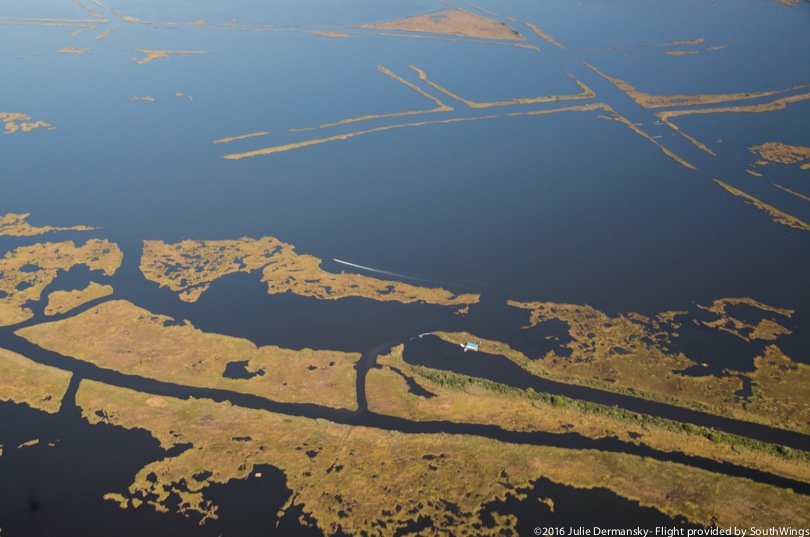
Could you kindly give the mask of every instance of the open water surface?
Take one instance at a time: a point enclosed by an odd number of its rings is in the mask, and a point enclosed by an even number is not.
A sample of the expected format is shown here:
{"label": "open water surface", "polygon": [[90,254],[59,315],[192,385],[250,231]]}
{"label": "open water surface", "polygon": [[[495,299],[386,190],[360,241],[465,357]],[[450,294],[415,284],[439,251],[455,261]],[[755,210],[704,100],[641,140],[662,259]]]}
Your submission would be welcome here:
{"label": "open water surface", "polygon": [[[713,184],[712,177],[728,182],[808,222],[810,207],[802,200],[769,186],[771,180],[806,194],[806,172],[786,165],[768,165],[765,179],[745,174],[756,158],[746,148],[769,140],[810,147],[807,101],[764,114],[712,114],[681,117],[676,123],[714,148],[714,158],[654,122],[656,118],[587,67],[585,61],[652,94],[764,91],[810,83],[810,65],[801,55],[810,48],[810,4],[791,7],[769,2],[506,1],[480,7],[536,24],[568,47],[563,51],[531,36],[540,51],[476,43],[364,35],[342,40],[284,31],[300,24],[327,27],[383,21],[441,8],[430,1],[356,2],[338,7],[322,2],[109,2],[114,9],[142,20],[230,22],[280,25],[275,30],[227,31],[126,24],[101,41],[92,39],[102,28],[69,39],[72,28],[0,25],[0,111],[27,113],[58,128],[1,136],[0,214],[30,211],[33,225],[95,225],[104,230],[33,238],[0,238],[0,252],[41,240],[77,240],[99,235],[121,245],[125,262],[113,278],[91,278],[115,286],[115,295],[155,312],[189,320],[198,328],[280,346],[365,352],[361,374],[374,363],[370,349],[382,349],[432,330],[461,330],[505,342],[535,358],[547,352],[543,329],[559,332],[560,325],[526,331],[527,312],[505,306],[506,299],[588,304],[609,314],[690,309],[726,297],[750,296],[769,305],[796,310],[781,346],[793,360],[810,364],[810,251],[804,231],[785,228]],[[105,534],[206,535],[301,534],[294,509],[275,526],[275,513],[289,496],[282,474],[265,467],[262,478],[211,488],[223,517],[200,527],[192,520],[142,509],[123,511],[101,495],[126,489],[139,467],[164,455],[147,433],[86,424],[69,404],[55,417],[0,402],[0,526],[4,535]],[[467,316],[454,315],[452,308],[351,299],[325,302],[292,295],[268,296],[258,274],[228,276],[190,305],[144,278],[137,268],[143,240],[230,239],[271,235],[296,246],[296,251],[322,257],[327,270],[363,271],[332,262],[333,258],[404,275],[404,281],[483,295]],[[378,64],[417,84],[412,64],[457,94],[479,101],[579,92],[568,73],[587,84],[605,102],[699,168],[688,170],[619,123],[597,118],[601,112],[482,118],[525,109],[517,106],[474,110],[420,84],[456,110],[447,114],[384,118],[313,131],[289,132],[346,118],[432,108],[435,104],[377,71]],[[542,481],[524,502],[511,500],[498,507],[517,512],[521,531],[535,527],[535,518],[562,523],[669,525],[664,517],[603,491],[580,491]],[[266,403],[245,396],[238,400],[252,406],[416,432],[474,433],[513,441],[643,452],[609,439],[598,445],[572,435],[520,436],[492,428],[446,424],[410,424],[361,411],[354,414]],[[0,328],[0,345],[84,376],[181,397],[200,392],[110,373],[26,345],[9,328]],[[806,449],[806,437],[602,394],[600,402],[690,421]],[[682,351],[699,354],[714,372],[733,364],[749,369],[753,356],[729,338],[710,337],[694,329],[683,336]],[[389,130],[263,157],[227,161],[221,155],[401,123],[450,118],[483,119]],[[6,2],[0,16],[82,18],[88,15],[69,2],[51,0],[35,4]],[[429,339],[408,345],[407,359],[453,370],[460,362]],[[591,52],[587,50],[694,39],[705,37],[697,55],[673,57],[654,47]],[[522,387],[527,376],[481,359],[476,370],[459,370]],[[130,60],[142,49],[203,50],[210,52],[140,65]],[[81,287],[92,275],[76,268],[58,278],[46,291]],[[543,383],[543,390],[589,399],[594,391]],[[214,139],[268,130],[264,137],[214,145]],[[532,508],[545,493],[559,506],[552,515]],[[77,56],[55,52],[65,47],[92,47],[92,54]],[[41,322],[43,304],[34,304],[35,319],[26,324]],[[571,507],[585,504],[612,506],[601,510]],[[770,476],[747,475],[789,487]],[[15,449],[35,437],[37,446]],[[148,94],[155,102],[129,101]]]}

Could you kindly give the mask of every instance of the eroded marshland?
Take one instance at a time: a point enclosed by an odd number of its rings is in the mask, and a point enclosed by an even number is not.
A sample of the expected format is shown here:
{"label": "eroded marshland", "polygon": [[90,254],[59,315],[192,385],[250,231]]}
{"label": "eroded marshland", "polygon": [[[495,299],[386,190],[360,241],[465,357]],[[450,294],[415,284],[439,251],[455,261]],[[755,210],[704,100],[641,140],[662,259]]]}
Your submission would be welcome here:
{"label": "eroded marshland", "polygon": [[754,154],[759,156],[766,161],[774,163],[787,164],[791,164],[800,163],[804,161],[810,160],[810,147],[790,145],[778,142],[767,142],[760,145],[750,147],[749,151]]}
{"label": "eroded marshland", "polygon": [[[604,487],[626,498],[700,524],[739,525],[746,523],[751,509],[756,509],[761,525],[789,524],[799,528],[808,523],[809,498],[784,489],[670,463],[664,463],[628,454],[510,444],[472,436],[437,434],[407,434],[245,409],[205,400],[159,397],[83,380],[76,398],[86,419],[92,423],[102,422],[148,430],[166,449],[181,444],[192,444],[187,450],[149,465],[139,472],[127,491],[115,491],[122,506],[135,499],[161,510],[172,493],[180,498],[179,510],[210,518],[216,517],[216,507],[205,496],[205,488],[211,483],[250,477],[253,466],[266,463],[281,469],[293,494],[286,507],[299,504],[319,528],[329,535],[342,531],[353,534],[363,530],[394,532],[423,517],[438,531],[450,531],[458,535],[495,535],[514,531],[516,517],[506,514],[496,528],[483,527],[481,519],[484,504],[513,495],[540,477],[579,488]],[[448,521],[446,505],[454,505],[454,516]]]}
{"label": "eroded marshland", "polygon": [[69,227],[57,227],[48,225],[39,227],[30,225],[27,221],[31,213],[20,214],[12,213],[8,213],[4,215],[0,215],[0,235],[20,237],[34,236],[52,232],[67,231],[87,231],[99,229],[82,225],[78,225]]}
{"label": "eroded marshland", "polygon": [[4,125],[4,134],[11,134],[21,132],[26,133],[38,128],[43,127],[53,131],[54,127],[50,124],[42,120],[34,120],[28,114],[13,112],[0,112],[0,120]]}
{"label": "eroded marshland", "polygon": [[[360,354],[334,351],[293,350],[272,346],[258,347],[248,340],[200,331],[187,322],[178,322],[169,317],[151,313],[124,300],[105,302],[78,315],[59,321],[28,327],[15,332],[20,336],[46,349],[92,363],[103,368],[167,382],[252,394],[278,401],[311,403],[340,408],[356,409],[355,386],[355,366]],[[235,373],[225,375],[229,365]]]}
{"label": "eroded marshland", "polygon": [[[532,374],[670,403],[712,413],[804,432],[810,432],[810,367],[785,355],[778,346],[780,337],[791,332],[785,325],[792,314],[791,310],[769,306],[749,298],[718,299],[712,304],[699,309],[711,315],[710,320],[698,320],[692,312],[664,312],[653,318],[634,313],[610,316],[587,305],[510,301],[508,305],[530,311],[528,329],[547,321],[562,321],[567,327],[568,342],[558,344],[544,355],[534,360],[498,341],[481,340],[480,351],[504,356]],[[682,325],[685,321],[732,334],[748,342],[762,342],[751,373],[725,369],[722,375],[685,372],[701,368],[704,361],[711,361],[711,355],[691,358],[672,346]],[[469,333],[437,332],[438,337],[458,344],[481,339]],[[728,306],[747,306],[758,319],[756,325],[739,318],[728,312]],[[744,395],[744,382],[751,382],[752,395]]]}
{"label": "eroded marshland", "polygon": [[[420,366],[412,366],[403,360],[401,345],[376,360],[379,367],[368,371],[366,379],[366,392],[370,411],[417,421],[446,421],[490,425],[517,431],[540,431],[558,434],[574,433],[593,439],[612,438],[666,452],[676,452],[723,461],[810,483],[810,454],[799,452],[781,452],[778,447],[726,434],[706,428],[684,424],[605,406],[511,387],[488,380]],[[468,353],[464,359],[476,361],[477,353]]]}
{"label": "eroded marshland", "polygon": [[322,259],[309,255],[296,253],[294,246],[270,237],[264,237],[256,240],[248,238],[216,241],[185,241],[175,244],[168,244],[161,241],[145,241],[141,265],[141,270],[146,278],[179,293],[181,299],[190,302],[196,301],[214,280],[232,273],[262,270],[262,281],[268,284],[268,294],[291,293],[320,299],[331,300],[347,297],[361,297],[381,301],[395,301],[405,303],[421,302],[449,306],[460,306],[477,303],[480,297],[476,294],[454,294],[446,289],[419,287],[395,281],[379,279],[352,273],[330,273],[321,268]]}
{"label": "eroded marshland", "polygon": [[106,240],[91,239],[79,247],[72,241],[54,243],[48,242],[19,247],[6,253],[0,261],[0,326],[11,325],[33,318],[33,311],[25,305],[30,301],[38,301],[44,289],[56,278],[59,271],[66,271],[77,265],[86,265],[91,271],[99,271],[108,276],[113,275],[122,262],[123,255],[117,245]]}
{"label": "eroded marshland", "polygon": [[50,413],[58,413],[72,376],[71,372],[40,364],[17,353],[0,348],[0,401],[6,401],[25,404],[35,409]]}
{"label": "eroded marshland", "polygon": [[85,288],[68,291],[54,291],[48,295],[48,303],[44,311],[45,315],[56,315],[66,313],[87,303],[113,294],[114,291],[112,286],[99,284],[95,282],[90,282]]}
{"label": "eroded marshland", "polygon": [[[228,502],[248,502],[243,492],[270,474],[291,492],[275,521],[299,520],[328,534],[515,535],[539,509],[555,511],[567,498],[559,490],[535,504],[535,483],[552,483],[589,499],[611,495],[633,516],[639,507],[704,527],[810,527],[810,368],[802,346],[806,304],[795,264],[805,262],[800,242],[809,228],[802,180],[810,168],[810,149],[801,129],[810,83],[803,65],[771,43],[746,43],[748,33],[662,26],[662,44],[627,26],[586,34],[566,23],[562,3],[548,16],[531,5],[453,5],[444,2],[374,6],[369,12],[312,14],[223,5],[108,6],[97,0],[67,2],[47,18],[42,5],[30,17],[0,18],[0,25],[22,38],[30,25],[37,41],[11,40],[20,53],[3,70],[12,100],[0,115],[8,156],[0,199],[0,402],[96,432],[114,430],[122,438],[152,435],[166,451],[120,450],[126,480],[118,475],[103,497],[128,511],[108,508],[122,521],[145,515],[179,521],[178,512],[220,534],[217,518],[229,518]],[[623,312],[623,304],[642,302],[637,288],[613,301],[596,293],[574,300],[578,284],[606,276],[597,249],[570,237],[621,196],[637,196],[640,208],[657,210],[662,192],[713,217],[712,201],[744,241],[716,248],[729,259],[767,241],[785,255],[772,275],[741,274],[724,281],[719,295],[671,273],[621,274],[658,293],[667,284],[684,297],[709,297],[685,311]],[[370,177],[378,164],[415,162],[412,172],[436,187],[405,217],[420,219],[431,240],[396,242],[367,257],[398,271],[395,254],[418,257],[428,273],[460,284],[409,285],[413,280],[326,257],[331,232],[363,245],[367,230],[387,234],[389,222],[347,220],[329,229],[327,190],[306,192],[312,202],[293,207],[289,181],[321,169],[350,212],[373,197],[382,175]],[[749,45],[792,70],[776,73],[749,57],[751,78],[710,80],[712,61],[734,61]],[[540,264],[518,264],[520,257],[559,263],[551,243],[585,256],[560,284]],[[59,86],[41,67],[82,75],[64,79],[71,114],[54,111],[41,89]],[[693,228],[676,215],[668,229],[700,253],[701,215]],[[592,162],[590,185],[600,184],[592,199],[569,181],[579,158]],[[309,251],[269,235],[290,226],[307,226]],[[722,120],[737,116],[756,122],[759,135],[730,135]],[[555,202],[572,230],[536,225]],[[421,200],[407,180],[390,187],[390,195]],[[35,435],[12,441],[26,456],[35,454]],[[293,349],[273,345],[272,335],[303,318],[284,338]],[[230,240],[218,222],[232,223],[249,236]],[[656,240],[649,256],[669,254],[668,237]],[[597,519],[603,506],[577,505],[582,516]],[[93,177],[110,160],[125,173]],[[397,326],[362,320],[383,311]],[[760,112],[796,111],[784,133],[777,129],[786,115]],[[114,143],[118,129],[136,129],[125,144]],[[458,344],[479,343],[479,352],[462,352]],[[46,225],[44,206],[62,216]],[[774,4],[734,6],[743,9],[784,8]],[[637,220],[640,245],[650,232]],[[150,234],[139,233],[136,222],[149,221]],[[633,209],[609,217],[632,220]]]}

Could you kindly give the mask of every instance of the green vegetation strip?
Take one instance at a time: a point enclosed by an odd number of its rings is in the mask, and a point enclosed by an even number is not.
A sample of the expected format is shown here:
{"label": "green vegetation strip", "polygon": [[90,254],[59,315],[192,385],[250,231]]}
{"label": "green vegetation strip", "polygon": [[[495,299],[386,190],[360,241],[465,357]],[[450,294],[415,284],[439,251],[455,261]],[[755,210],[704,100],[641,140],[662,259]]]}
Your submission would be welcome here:
{"label": "green vegetation strip", "polygon": [[652,427],[673,432],[703,437],[714,443],[726,443],[737,449],[742,448],[798,462],[810,464],[810,452],[793,449],[786,446],[772,444],[711,429],[689,423],[683,423],[623,409],[536,391],[531,388],[523,390],[481,378],[467,376],[428,368],[421,366],[413,366],[412,372],[439,385],[454,389],[464,390],[471,386],[479,387],[489,392],[511,397],[516,397],[554,407],[570,408],[579,412],[607,417],[630,424],[635,424],[644,427]]}
{"label": "green vegetation strip", "polygon": [[[614,438],[629,445],[645,446],[662,453],[677,453],[742,466],[810,484],[810,465],[804,452],[751,441],[747,439],[607,406],[573,400],[564,397],[521,390],[490,381],[408,364],[402,358],[402,344],[386,355],[377,357],[378,368],[370,370],[366,377],[366,394],[369,411],[415,421],[447,421],[457,423],[493,425],[505,430],[527,432],[540,431],[553,434],[573,433],[591,439]],[[466,359],[475,360],[478,355],[471,352]]]}
{"label": "green vegetation strip", "polygon": [[[750,298],[726,298],[717,300],[709,307],[697,307],[698,312],[670,311],[651,317],[632,312],[610,316],[588,305],[508,301],[508,305],[530,311],[528,329],[549,321],[559,321],[568,326],[563,331],[569,340],[558,344],[535,361],[502,342],[482,339],[467,332],[433,332],[436,336],[450,343],[463,345],[466,341],[479,341],[479,352],[503,356],[531,374],[564,383],[580,385],[697,410],[703,412],[810,434],[810,366],[792,360],[779,349],[777,340],[791,331],[780,324],[792,314],[792,310],[765,305]],[[759,347],[762,341],[771,341],[755,360],[755,372],[745,372],[726,369],[719,376],[707,372],[702,376],[682,374],[684,370],[701,367],[700,361],[675,350],[672,344],[683,322],[692,322],[720,332],[729,333]],[[755,323],[737,319],[726,310],[726,306],[742,307]],[[738,396],[746,379],[751,383],[753,394],[748,397]],[[551,335],[550,344],[557,342],[557,335]],[[710,321],[699,320],[708,316]]]}

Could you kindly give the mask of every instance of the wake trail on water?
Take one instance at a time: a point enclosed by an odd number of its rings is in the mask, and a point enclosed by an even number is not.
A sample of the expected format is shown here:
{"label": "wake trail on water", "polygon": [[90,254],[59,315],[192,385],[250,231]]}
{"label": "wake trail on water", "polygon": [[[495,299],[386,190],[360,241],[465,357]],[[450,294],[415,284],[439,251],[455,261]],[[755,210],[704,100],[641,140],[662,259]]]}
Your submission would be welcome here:
{"label": "wake trail on water", "polygon": [[463,289],[470,290],[470,287],[459,282],[438,280],[421,277],[407,275],[378,269],[333,258],[334,262],[348,266],[371,272],[396,277],[401,279],[424,282],[440,285],[451,285]]}
{"label": "wake trail on water", "polygon": [[412,278],[402,274],[381,270],[341,260],[333,258],[333,261],[345,265],[376,273],[389,275],[401,278],[412,279],[420,279],[418,278]]}

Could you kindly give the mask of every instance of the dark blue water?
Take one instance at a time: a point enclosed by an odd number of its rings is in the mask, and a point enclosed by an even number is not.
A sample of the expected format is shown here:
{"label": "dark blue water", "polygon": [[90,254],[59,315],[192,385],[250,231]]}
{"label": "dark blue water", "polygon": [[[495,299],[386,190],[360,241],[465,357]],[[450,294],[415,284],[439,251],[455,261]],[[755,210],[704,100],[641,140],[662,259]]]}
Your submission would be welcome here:
{"label": "dark blue water", "polygon": [[[123,535],[224,535],[228,536],[275,535],[285,536],[320,535],[320,531],[299,525],[300,508],[290,508],[280,521],[275,516],[290,494],[282,473],[274,468],[264,466],[253,468],[263,476],[209,487],[205,494],[218,505],[219,520],[211,520],[200,526],[194,517],[158,513],[149,508],[121,510],[115,503],[100,499],[105,492],[121,490],[138,468],[160,454],[157,443],[144,432],[128,431],[105,425],[89,426],[83,421],[65,416],[48,416],[16,406],[2,404],[3,415],[24,420],[28,424],[12,433],[4,431],[0,437],[7,447],[0,462],[4,478],[0,484],[0,522],[4,531],[12,535],[108,535],[110,531]],[[637,518],[641,521],[656,520],[664,523],[671,519],[602,490],[586,491],[563,487],[543,480],[543,485],[531,497],[540,494],[552,496],[561,505],[574,505],[582,500],[602,504],[607,499],[626,516]],[[512,501],[487,507],[502,507],[518,513],[527,524],[535,514],[527,505],[517,505]],[[42,440],[39,445],[17,450],[10,446],[37,436]],[[608,519],[596,516],[581,520],[605,523]],[[565,517],[566,510],[558,510],[559,516]],[[54,441],[55,447],[48,447],[47,441]]]}
{"label": "dark blue water", "polygon": [[[679,517],[674,520],[653,509],[641,507],[635,502],[631,502],[617,496],[605,489],[596,489],[585,491],[559,485],[543,478],[535,482],[533,488],[526,491],[526,497],[520,500],[512,497],[502,502],[494,502],[487,507],[497,512],[507,511],[516,513],[518,520],[517,529],[519,535],[533,535],[536,527],[564,527],[567,533],[573,527],[576,531],[584,527],[592,530],[593,526],[612,528],[626,527],[631,520],[632,526],[652,529],[658,526],[677,527],[686,529],[699,527],[686,521]],[[552,498],[553,508],[542,501]],[[588,508],[582,509],[585,504]]]}
{"label": "dark blue water", "polygon": [[[792,359],[809,364],[810,252],[805,231],[786,229],[710,182],[715,176],[809,222],[810,205],[770,185],[773,181],[808,195],[806,175],[795,166],[770,165],[758,179],[744,172],[756,158],[746,148],[769,141],[808,146],[808,101],[768,114],[728,114],[682,117],[676,123],[717,152],[713,158],[653,122],[655,118],[582,64],[587,62],[648,92],[661,94],[762,91],[810,82],[810,66],[799,54],[810,47],[810,5],[790,7],[768,2],[611,2],[575,1],[475,3],[500,15],[537,24],[569,49],[557,50],[516,25],[540,51],[493,45],[363,35],[342,41],[288,31],[299,25],[325,27],[381,21],[442,8],[424,0],[332,5],[324,2],[150,2],[126,0],[114,6],[127,15],[149,20],[280,25],[258,31],[225,31],[185,26],[142,26],[123,23],[103,41],[93,40],[106,26],[70,39],[71,28],[3,26],[0,44],[0,111],[25,112],[58,128],[0,136],[0,212],[31,212],[33,224],[104,226],[101,232],[52,234],[41,240],[78,240],[97,235],[118,242],[125,254],[123,267],[109,280],[80,267],[60,275],[47,291],[84,287],[90,279],[114,285],[116,295],[153,311],[189,321],[202,330],[247,338],[256,343],[362,352],[433,330],[463,330],[506,342],[534,357],[549,350],[545,335],[560,332],[560,325],[522,331],[527,313],[505,306],[506,299],[586,303],[610,314],[689,309],[724,297],[749,296],[768,304],[798,311],[786,324],[794,333],[778,342]],[[111,527],[142,534],[249,534],[263,532],[288,494],[282,477],[265,468],[268,479],[215,488],[211,493],[222,506],[223,522],[200,528],[192,521],[142,510],[125,512],[99,498],[104,491],[123,490],[142,464],[162,455],[155,442],[143,434],[87,425],[74,415],[51,417],[6,404],[0,405],[2,526],[10,535],[69,534],[74,528],[101,535]],[[350,270],[328,261],[337,258],[483,296],[467,316],[454,316],[452,308],[351,299],[323,301],[290,295],[267,296],[259,274],[230,276],[216,282],[194,305],[144,279],[137,268],[143,240],[230,239],[268,235],[296,245],[297,251],[322,257],[329,270]],[[376,120],[301,133],[287,131],[353,117],[432,108],[434,103],[377,71],[378,64],[417,84],[409,63],[424,68],[432,79],[466,98],[482,101],[579,92],[566,71],[590,86],[605,101],[700,169],[687,170],[619,123],[600,120],[597,112],[496,118],[391,130],[265,157],[226,162],[221,155],[399,123],[523,112],[526,107],[472,109],[421,84],[425,89],[456,109],[452,113]],[[746,371],[760,346],[743,348],[736,339],[689,328],[677,344],[716,371],[732,366]],[[53,1],[3,6],[2,17],[88,18],[74,4]],[[588,49],[676,41],[704,37],[696,56],[670,57],[659,47],[584,53]],[[210,53],[137,65],[137,49],[204,50]],[[604,492],[567,491],[543,484],[560,503],[609,502]],[[55,448],[9,449],[30,436],[62,439]],[[216,138],[269,130],[265,137],[214,145]],[[613,511],[643,520],[642,509],[619,500]],[[0,238],[0,253],[40,239]],[[65,46],[93,48],[92,54],[76,57],[55,52]],[[22,343],[7,329],[0,331],[0,346],[15,347]],[[281,533],[297,534],[296,513],[280,522]],[[613,520],[609,511],[592,513],[593,522]],[[130,97],[147,95],[157,102],[129,102]],[[57,360],[26,347],[34,359]],[[561,506],[556,521],[571,521]],[[43,303],[32,307],[41,323]],[[506,502],[516,512],[529,507]],[[354,420],[380,419],[360,413]],[[531,516],[518,518],[529,529]]]}
{"label": "dark blue water", "polygon": [[[125,492],[126,486],[141,467],[162,456],[157,442],[144,431],[126,432],[119,428],[103,425],[91,426],[78,416],[78,412],[67,409],[57,415],[48,415],[21,405],[0,403],[4,425],[0,433],[0,442],[4,447],[0,463],[0,527],[10,535],[44,536],[49,535],[105,535],[114,530],[116,534],[136,536],[149,532],[167,535],[218,535],[213,528],[200,528],[195,522],[179,517],[164,516],[150,509],[122,510],[113,502],[102,500],[103,494],[114,491]],[[38,445],[17,449],[17,445],[35,439],[41,440]]]}
{"label": "dark blue water", "polygon": [[414,339],[407,344],[403,357],[410,363],[486,379],[521,389],[533,388],[536,392],[557,394],[576,399],[594,402],[603,405],[620,407],[627,410],[657,416],[678,422],[695,424],[775,444],[781,444],[807,451],[810,447],[810,442],[806,435],[710,415],[670,405],[643,400],[581,386],[574,386],[536,377],[501,356],[484,353],[467,353],[458,345],[447,343],[433,336]]}

